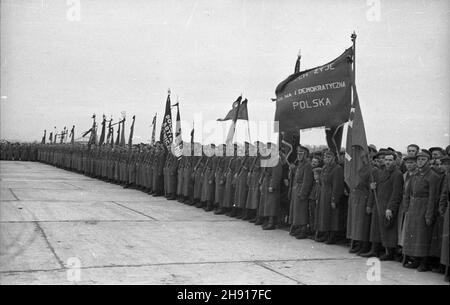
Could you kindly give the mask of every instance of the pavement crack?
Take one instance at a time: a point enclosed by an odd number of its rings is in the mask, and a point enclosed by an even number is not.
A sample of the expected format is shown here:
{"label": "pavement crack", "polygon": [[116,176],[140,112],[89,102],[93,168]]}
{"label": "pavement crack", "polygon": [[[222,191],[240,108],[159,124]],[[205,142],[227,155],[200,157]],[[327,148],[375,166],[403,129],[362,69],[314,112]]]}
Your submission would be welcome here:
{"label": "pavement crack", "polygon": [[156,218],[152,217],[141,212],[128,207],[119,203],[115,201],[109,201],[117,205],[134,212],[138,214],[153,220],[155,221],[159,221]]}
{"label": "pavement crack", "polygon": [[65,267],[64,263],[56,253],[54,248],[51,244],[45,232],[41,226],[40,225],[38,221],[35,221],[34,223],[40,232],[46,243],[49,249],[52,253],[60,266],[64,269]]}
{"label": "pavement crack", "polygon": [[279,275],[295,282],[300,285],[306,285],[306,284],[296,279],[286,275],[278,271],[271,268],[262,262],[255,262],[255,265],[259,266],[270,271]]}
{"label": "pavement crack", "polygon": [[11,193],[15,199],[16,201],[20,201],[20,200],[17,196],[12,189],[13,188],[8,188]]}

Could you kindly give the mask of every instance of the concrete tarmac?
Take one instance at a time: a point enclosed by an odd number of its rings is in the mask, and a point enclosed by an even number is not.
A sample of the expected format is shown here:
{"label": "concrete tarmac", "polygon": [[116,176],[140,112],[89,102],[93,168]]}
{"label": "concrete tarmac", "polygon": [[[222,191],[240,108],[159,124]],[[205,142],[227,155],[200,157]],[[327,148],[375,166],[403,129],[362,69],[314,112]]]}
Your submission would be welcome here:
{"label": "concrete tarmac", "polygon": [[0,161],[0,284],[301,284],[444,284],[443,275],[430,272],[421,273],[404,268],[398,262],[382,262],[377,269],[377,263],[348,253],[348,248],[337,245],[326,245],[309,240],[295,240],[285,230],[263,231],[259,226],[222,215],[207,213],[202,210],[160,197],[156,198],[137,190],[128,189],[40,163],[28,162]]}

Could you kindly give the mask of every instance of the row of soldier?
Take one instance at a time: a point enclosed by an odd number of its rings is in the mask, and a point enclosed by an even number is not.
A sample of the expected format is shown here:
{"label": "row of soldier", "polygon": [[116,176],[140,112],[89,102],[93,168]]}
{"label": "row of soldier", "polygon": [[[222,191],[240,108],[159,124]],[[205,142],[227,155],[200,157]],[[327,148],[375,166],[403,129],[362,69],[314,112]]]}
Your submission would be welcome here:
{"label": "row of soldier", "polygon": [[0,160],[17,161],[37,161],[37,145],[29,143],[20,143],[2,142],[0,145]]}
{"label": "row of soldier", "polygon": [[154,146],[140,145],[132,149],[59,145],[41,145],[38,150],[38,160],[44,162],[128,187],[140,189],[154,196],[162,196],[219,214],[223,214],[252,222],[266,230],[271,230],[286,223],[290,225],[289,234],[298,239],[310,238],[331,245],[345,238],[351,242],[349,251],[363,257],[377,256],[382,260],[400,260],[405,267],[425,271],[432,269],[437,272],[443,272],[448,282],[448,215],[450,158],[448,149],[434,148],[421,151],[417,145],[408,145],[408,155],[403,158],[400,153],[390,148],[377,150],[371,145],[369,154],[362,155],[363,166],[358,173],[358,183],[355,188],[349,190],[344,181],[343,158],[328,150],[310,153],[307,147],[299,146],[295,149],[296,157],[290,158],[282,147],[279,152],[275,144],[257,142],[254,146],[246,142],[244,148],[237,145],[203,146],[195,145],[192,151],[186,149],[181,157],[177,157],[158,141]]}

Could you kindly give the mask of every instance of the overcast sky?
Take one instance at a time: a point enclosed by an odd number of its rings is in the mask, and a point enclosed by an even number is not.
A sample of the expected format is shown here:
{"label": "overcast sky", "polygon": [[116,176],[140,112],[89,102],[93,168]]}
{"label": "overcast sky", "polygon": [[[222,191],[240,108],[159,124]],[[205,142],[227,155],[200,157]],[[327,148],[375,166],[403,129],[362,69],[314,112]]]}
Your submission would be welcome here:
{"label": "overcast sky", "polygon": [[[82,0],[1,0],[1,139],[40,140],[43,130],[76,125],[76,137],[91,127],[91,113],[112,115],[117,121],[121,111],[126,111],[128,118],[136,114],[135,142],[148,142],[151,136],[150,126],[154,113],[158,112],[158,135],[168,88],[172,89],[172,100],[179,98],[184,140],[189,138],[192,120],[196,120],[196,140],[199,140],[200,116],[203,122],[225,116],[232,103],[241,93],[247,98],[250,120],[270,122],[274,119],[275,104],[270,101],[279,82],[292,73],[299,48],[302,52],[301,68],[306,69],[323,64],[335,58],[351,45],[350,35],[354,29],[358,36],[356,44],[356,82],[367,133],[368,142],[380,147],[391,146],[403,151],[407,144],[414,142],[424,147],[448,145],[450,124],[450,43],[450,1],[388,1],[384,0],[312,1],[288,0],[283,1],[255,0],[218,1]],[[302,134],[302,142],[306,144],[324,144],[326,140],[321,129]],[[267,135],[251,127],[251,140],[267,140]],[[77,1],[81,5],[77,21]]]}

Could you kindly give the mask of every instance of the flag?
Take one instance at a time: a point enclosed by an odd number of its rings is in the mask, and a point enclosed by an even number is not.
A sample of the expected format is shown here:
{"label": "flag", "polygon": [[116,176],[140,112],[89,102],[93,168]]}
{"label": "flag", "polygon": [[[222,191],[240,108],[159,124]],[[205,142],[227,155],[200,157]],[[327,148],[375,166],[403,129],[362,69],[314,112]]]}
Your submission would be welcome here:
{"label": "flag", "polygon": [[195,134],[194,125],[194,121],[193,121],[191,133],[191,144],[195,143],[194,142],[194,132]]}
{"label": "flag", "polygon": [[294,70],[294,74],[297,73],[301,72],[300,71],[301,57],[300,51],[299,50],[299,54],[298,54]]}
{"label": "flag", "polygon": [[110,144],[113,139],[112,132],[112,125],[111,127],[112,121],[112,117],[109,121],[108,128],[108,132],[106,138],[106,144]]}
{"label": "flag", "polygon": [[330,150],[333,151],[338,157],[341,147],[343,132],[343,125],[339,125],[341,126],[327,128],[325,129],[326,139],[327,144]]}
{"label": "flag", "polygon": [[358,172],[364,165],[361,158],[364,154],[368,154],[368,148],[364,124],[358,96],[355,85],[353,86],[353,104],[350,112],[350,116],[348,124],[347,139],[344,166],[344,175],[346,183],[351,189],[357,186],[359,182],[359,177]]}
{"label": "flag", "polygon": [[248,114],[246,108],[247,99],[243,101],[242,104],[245,104],[245,109],[241,111],[240,110],[242,96],[239,96],[236,100],[232,105],[232,108],[228,113],[224,119],[218,119],[218,121],[221,121],[232,120],[232,123],[226,139],[226,143],[227,145],[232,143],[235,131],[236,123],[236,122],[239,118],[248,120]]}
{"label": "flag", "polygon": [[71,135],[71,143],[73,146],[74,142],[74,139],[75,125],[72,126],[74,127],[72,127],[70,135]]}
{"label": "flag", "polygon": [[165,112],[162,124],[160,135],[160,141],[167,147],[168,147],[172,144],[173,140],[172,122],[170,96],[170,91],[169,91],[166,102]]}
{"label": "flag", "polygon": [[121,125],[121,120],[118,125],[117,138],[116,136],[115,146],[119,146],[120,142]]}
{"label": "flag", "polygon": [[110,129],[110,142],[111,148],[113,148],[115,143],[114,142],[114,127],[111,126]]}
{"label": "flag", "polygon": [[129,136],[128,145],[131,149],[132,145],[132,142],[134,130],[135,117],[133,114],[133,120],[130,128],[130,132]]}
{"label": "flag", "polygon": [[49,142],[52,143],[53,141],[53,132],[50,132],[49,137]]}
{"label": "flag", "polygon": [[46,140],[46,130],[44,130],[44,134],[42,140],[41,139],[41,144],[45,144]]}
{"label": "flag", "polygon": [[105,141],[105,137],[106,121],[106,117],[107,116],[103,115],[102,126],[101,137],[100,135],[99,143],[97,143],[101,146]]}
{"label": "flag", "polygon": [[276,95],[276,106],[275,121],[279,122],[279,132],[290,131],[297,132],[301,129],[306,129],[316,127],[322,127],[335,128],[345,123],[348,119],[349,112],[351,105],[351,86],[352,72],[351,57],[354,53],[351,47],[336,59],[322,66],[292,74],[278,85],[275,91]]}
{"label": "flag", "polygon": [[155,138],[156,124],[157,114],[156,112],[153,118],[152,125],[152,130],[151,145],[155,145]]}
{"label": "flag", "polygon": [[122,147],[125,147],[125,118],[123,118],[122,123],[121,133],[120,137],[120,141],[119,145]]}
{"label": "flag", "polygon": [[177,116],[176,120],[175,137],[175,151],[174,149],[175,155],[178,159],[181,158],[182,154],[182,146],[183,148],[181,129],[181,123],[179,107],[179,103],[177,103],[173,106],[177,105]]}
{"label": "flag", "polygon": [[[236,101],[232,104],[232,108],[228,113],[225,118],[221,119],[217,119],[217,121],[220,121],[233,120],[234,122],[239,119],[248,120],[247,104],[246,106],[247,101],[245,99],[245,105],[245,109],[240,110],[241,103],[242,97],[243,96],[239,96]],[[243,105],[244,103],[244,102],[242,102]]]}

